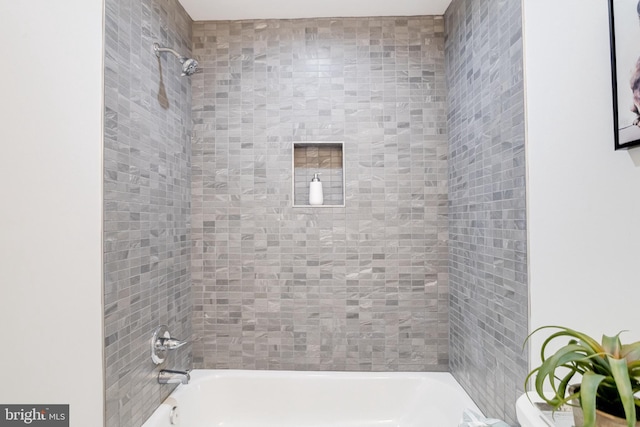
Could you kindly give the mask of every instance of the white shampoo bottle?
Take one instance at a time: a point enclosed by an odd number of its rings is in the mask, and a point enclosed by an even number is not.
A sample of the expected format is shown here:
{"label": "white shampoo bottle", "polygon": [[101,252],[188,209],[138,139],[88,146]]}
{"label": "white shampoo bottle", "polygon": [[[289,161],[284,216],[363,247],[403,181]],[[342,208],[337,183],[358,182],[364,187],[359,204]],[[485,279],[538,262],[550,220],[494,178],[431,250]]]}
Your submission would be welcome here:
{"label": "white shampoo bottle", "polygon": [[309,192],[309,205],[323,205],[323,192],[322,183],[319,178],[319,173],[315,173],[310,183]]}

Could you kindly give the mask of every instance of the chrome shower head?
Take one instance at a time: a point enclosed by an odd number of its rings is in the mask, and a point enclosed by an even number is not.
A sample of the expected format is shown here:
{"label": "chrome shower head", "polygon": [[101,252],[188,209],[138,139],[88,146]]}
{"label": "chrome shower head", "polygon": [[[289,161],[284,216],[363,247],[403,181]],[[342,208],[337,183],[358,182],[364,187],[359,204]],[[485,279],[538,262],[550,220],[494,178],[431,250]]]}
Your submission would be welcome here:
{"label": "chrome shower head", "polygon": [[197,71],[198,63],[195,59],[183,57],[179,59],[182,64],[182,76],[191,76]]}
{"label": "chrome shower head", "polygon": [[195,59],[186,57],[179,54],[174,50],[172,49],[160,46],[157,42],[153,42],[153,49],[157,57],[159,58],[162,52],[168,52],[174,55],[180,62],[183,66],[181,76],[190,76],[194,74],[197,70],[198,63]]}

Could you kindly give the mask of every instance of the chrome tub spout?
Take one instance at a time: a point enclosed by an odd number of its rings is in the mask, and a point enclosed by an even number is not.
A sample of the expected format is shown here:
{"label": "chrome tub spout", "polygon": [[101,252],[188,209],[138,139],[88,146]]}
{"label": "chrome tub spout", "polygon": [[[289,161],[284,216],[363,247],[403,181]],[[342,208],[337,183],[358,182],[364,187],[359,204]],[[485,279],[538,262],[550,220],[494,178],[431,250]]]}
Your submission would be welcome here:
{"label": "chrome tub spout", "polygon": [[161,370],[158,374],[158,383],[163,384],[188,384],[190,377],[189,373],[187,371],[171,370]]}

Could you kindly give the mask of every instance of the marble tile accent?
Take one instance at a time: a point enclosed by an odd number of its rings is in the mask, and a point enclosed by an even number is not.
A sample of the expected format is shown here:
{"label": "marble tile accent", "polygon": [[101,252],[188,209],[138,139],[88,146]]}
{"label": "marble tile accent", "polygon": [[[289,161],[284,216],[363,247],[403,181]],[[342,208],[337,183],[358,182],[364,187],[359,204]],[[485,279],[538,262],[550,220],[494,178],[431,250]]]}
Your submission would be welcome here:
{"label": "marble tile accent", "polygon": [[187,338],[191,335],[190,231],[191,91],[189,78],[180,77],[180,65],[173,56],[164,56],[159,60],[151,50],[154,40],[188,55],[191,44],[191,20],[176,0],[105,0],[104,213],[104,290],[106,397],[106,427],[139,427],[174,387],[158,385],[155,377],[159,368],[190,368],[190,348],[183,348],[173,353],[166,363],[157,368],[150,360],[150,339],[153,328],[166,323],[175,336]]}
{"label": "marble tile accent", "polygon": [[[384,371],[448,370],[448,348],[447,189],[446,87],[444,69],[444,17],[428,17],[276,20],[193,23],[193,49],[204,71],[193,78],[192,194],[192,274],[194,297],[193,330],[200,339],[194,345],[194,366],[212,368]],[[346,208],[293,208],[291,150],[295,141],[341,141],[345,143]]]}
{"label": "marble tile accent", "polygon": [[515,400],[523,392],[523,382],[528,370],[527,351],[522,348],[528,329],[528,296],[526,240],[523,66],[521,1],[496,0],[454,0],[445,15],[447,85],[449,89],[448,125],[449,131],[449,192],[451,371],[486,414],[516,424]]}

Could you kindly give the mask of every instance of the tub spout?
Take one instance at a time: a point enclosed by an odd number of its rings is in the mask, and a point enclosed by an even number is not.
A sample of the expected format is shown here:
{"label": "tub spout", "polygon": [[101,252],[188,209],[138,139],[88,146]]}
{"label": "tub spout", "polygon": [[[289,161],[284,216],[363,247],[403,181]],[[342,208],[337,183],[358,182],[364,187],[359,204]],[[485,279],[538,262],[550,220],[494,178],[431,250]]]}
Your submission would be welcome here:
{"label": "tub spout", "polygon": [[190,377],[189,373],[187,371],[171,370],[161,370],[158,374],[158,383],[163,384],[188,384]]}

